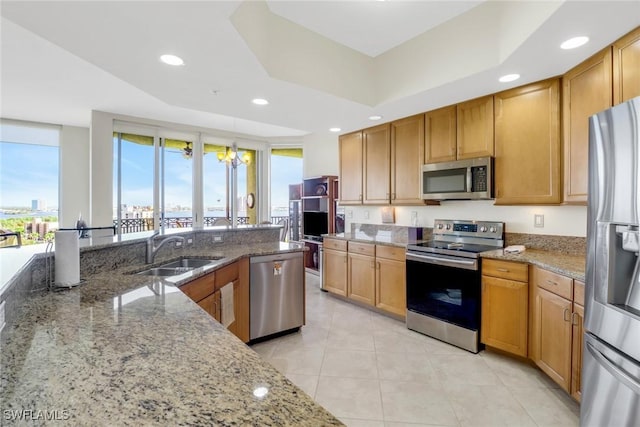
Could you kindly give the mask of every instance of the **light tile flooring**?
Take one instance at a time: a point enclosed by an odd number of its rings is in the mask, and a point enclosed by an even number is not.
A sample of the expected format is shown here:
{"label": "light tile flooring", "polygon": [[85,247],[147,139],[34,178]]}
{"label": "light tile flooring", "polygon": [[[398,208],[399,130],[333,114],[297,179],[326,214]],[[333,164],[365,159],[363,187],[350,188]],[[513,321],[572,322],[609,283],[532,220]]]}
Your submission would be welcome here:
{"label": "light tile flooring", "polygon": [[340,300],[319,290],[317,277],[307,274],[306,324],[300,332],[254,345],[253,349],[318,402],[349,426],[503,426],[578,426],[579,406],[534,366],[484,350],[476,355],[406,329],[404,323]]}

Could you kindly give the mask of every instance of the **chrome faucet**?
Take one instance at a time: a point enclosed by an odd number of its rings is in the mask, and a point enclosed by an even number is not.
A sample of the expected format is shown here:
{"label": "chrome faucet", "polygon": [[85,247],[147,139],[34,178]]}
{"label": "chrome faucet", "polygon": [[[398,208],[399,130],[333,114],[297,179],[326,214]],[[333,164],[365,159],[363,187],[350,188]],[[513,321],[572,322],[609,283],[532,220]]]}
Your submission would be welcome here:
{"label": "chrome faucet", "polygon": [[156,247],[154,241],[155,237],[159,235],[159,231],[157,230],[146,240],[146,263],[149,264],[153,263],[154,258],[159,249],[165,244],[169,242],[176,241],[181,242],[183,246],[185,242],[185,238],[181,236],[171,236],[167,237],[160,242]]}

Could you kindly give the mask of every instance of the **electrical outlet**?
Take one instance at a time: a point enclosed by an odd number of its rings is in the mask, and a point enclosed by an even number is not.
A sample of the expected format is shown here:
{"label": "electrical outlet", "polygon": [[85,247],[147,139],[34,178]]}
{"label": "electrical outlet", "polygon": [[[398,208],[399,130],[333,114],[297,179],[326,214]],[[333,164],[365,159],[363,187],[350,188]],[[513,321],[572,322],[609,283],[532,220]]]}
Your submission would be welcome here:
{"label": "electrical outlet", "polygon": [[415,227],[416,226],[418,225],[418,215],[417,211],[411,211],[411,225]]}
{"label": "electrical outlet", "polygon": [[220,235],[214,235],[213,237],[213,241],[216,242],[221,242],[223,241],[223,237]]}
{"label": "electrical outlet", "polygon": [[187,240],[187,244],[191,244],[193,243],[193,239],[192,238],[188,238]]}
{"label": "electrical outlet", "polygon": [[183,244],[184,243],[180,241],[176,241],[175,243],[175,247],[178,248],[182,246]]}
{"label": "electrical outlet", "polygon": [[352,219],[353,217],[353,211],[351,210],[347,210],[346,213],[347,218]]}
{"label": "electrical outlet", "polygon": [[363,212],[363,218],[365,219],[369,219],[369,211],[367,210]]}
{"label": "electrical outlet", "polygon": [[545,227],[544,226],[544,215],[542,214],[534,214],[534,227],[541,228]]}

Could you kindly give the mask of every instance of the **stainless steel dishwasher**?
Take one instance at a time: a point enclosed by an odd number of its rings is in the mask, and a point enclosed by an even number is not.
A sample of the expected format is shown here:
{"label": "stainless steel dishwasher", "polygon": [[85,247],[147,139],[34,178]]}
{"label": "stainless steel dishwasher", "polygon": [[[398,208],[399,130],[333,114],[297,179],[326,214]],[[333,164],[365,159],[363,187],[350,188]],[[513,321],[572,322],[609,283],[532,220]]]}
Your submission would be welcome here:
{"label": "stainless steel dishwasher", "polygon": [[303,325],[304,317],[304,266],[302,252],[252,257],[250,261],[250,339],[252,340],[285,331],[298,328]]}

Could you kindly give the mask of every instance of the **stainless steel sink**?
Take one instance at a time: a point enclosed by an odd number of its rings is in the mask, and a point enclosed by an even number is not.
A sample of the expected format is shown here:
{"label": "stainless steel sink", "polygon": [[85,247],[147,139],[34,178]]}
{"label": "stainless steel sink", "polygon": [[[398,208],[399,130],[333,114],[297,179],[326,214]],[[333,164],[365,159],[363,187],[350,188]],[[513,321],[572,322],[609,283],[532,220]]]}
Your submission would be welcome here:
{"label": "stainless steel sink", "polygon": [[175,261],[163,264],[158,267],[151,268],[134,274],[151,276],[166,277],[174,276],[188,272],[194,269],[210,265],[223,258],[222,256],[217,256],[215,257],[210,257],[206,259],[198,258],[185,258]]}
{"label": "stainless steel sink", "polygon": [[153,276],[158,276],[163,277],[174,276],[185,273],[189,271],[193,270],[194,267],[175,267],[171,268],[163,267],[156,267],[158,268],[153,268],[136,273],[136,274],[140,275]]}
{"label": "stainless steel sink", "polygon": [[184,258],[179,260],[161,265],[160,268],[189,268],[194,269],[192,268],[197,268],[212,264],[216,259],[210,259],[188,258]]}

